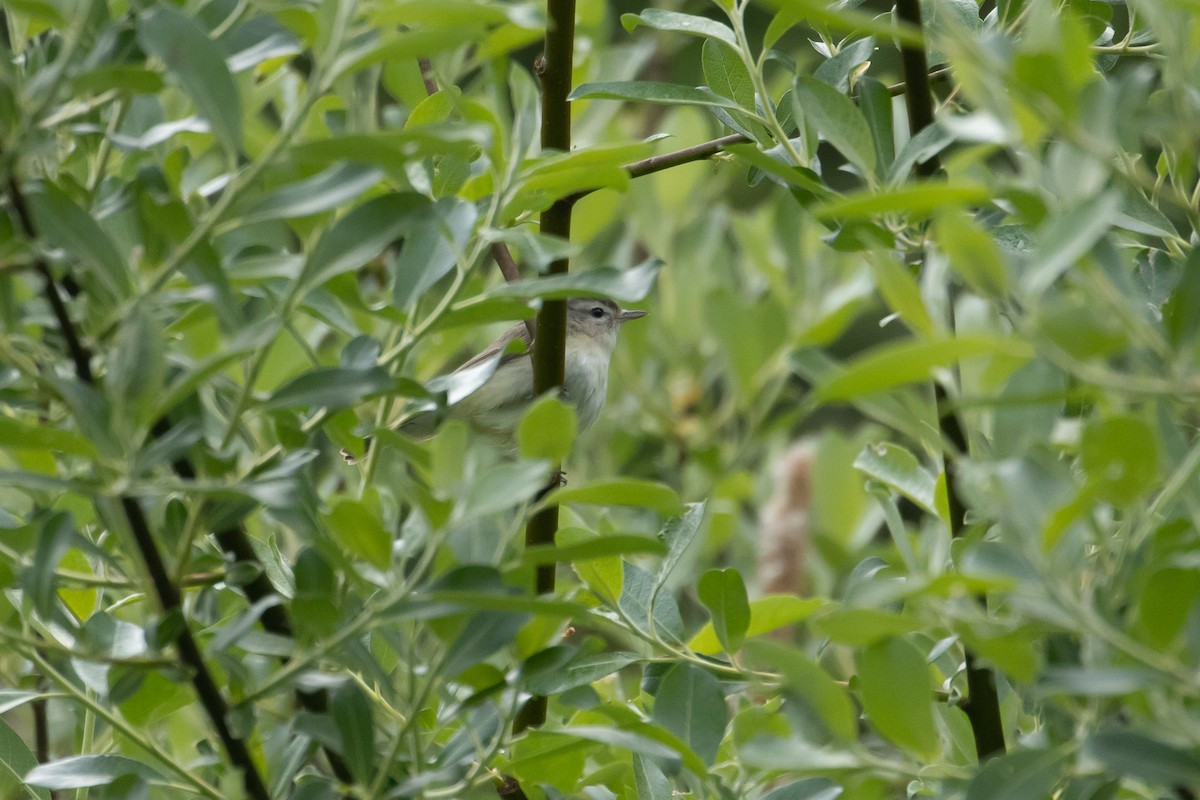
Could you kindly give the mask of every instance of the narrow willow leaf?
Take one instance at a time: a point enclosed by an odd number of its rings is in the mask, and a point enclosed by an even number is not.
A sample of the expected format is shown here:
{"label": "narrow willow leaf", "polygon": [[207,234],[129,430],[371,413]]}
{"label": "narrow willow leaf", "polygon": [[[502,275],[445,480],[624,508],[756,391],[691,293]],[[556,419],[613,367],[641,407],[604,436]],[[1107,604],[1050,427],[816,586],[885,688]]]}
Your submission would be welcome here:
{"label": "narrow willow leaf", "polygon": [[745,585],[737,569],[728,568],[721,570],[710,570],[701,576],[698,586],[698,597],[710,613],[715,632],[726,653],[736,652],[741,645],[749,626],[751,612]]}
{"label": "narrow willow leaf", "polygon": [[[15,798],[31,796],[37,800],[50,800],[50,794],[46,789],[25,784],[24,778],[26,774],[37,766],[37,760],[24,741],[7,723],[0,719],[0,796]],[[21,791],[23,787],[27,789],[25,793]]]}
{"label": "narrow willow leaf", "polygon": [[892,742],[925,758],[931,758],[938,752],[939,740],[932,708],[932,679],[923,654],[912,644],[903,638],[889,638],[867,648],[858,659],[858,674],[865,711],[878,731]]}
{"label": "narrow willow leaf", "polygon": [[548,670],[539,670],[533,658],[526,664],[524,678],[525,689],[535,694],[548,695],[560,693],[573,688],[590,684],[616,672],[631,664],[641,661],[641,657],[634,653],[618,652],[608,652],[573,659],[564,665]]}
{"label": "narrow willow leaf", "polygon": [[334,693],[330,703],[332,716],[341,741],[341,753],[348,767],[360,783],[367,783],[374,775],[377,749],[374,742],[373,705],[359,686],[348,680]]}
{"label": "narrow willow leaf", "polygon": [[930,338],[937,334],[937,328],[927,308],[916,278],[902,261],[890,254],[874,251],[867,256],[877,288],[890,307],[908,327],[920,336]]}
{"label": "narrow willow leaf", "polygon": [[762,800],[834,800],[842,795],[844,788],[827,778],[807,778],[775,789],[766,795]]}
{"label": "narrow willow leaf", "polygon": [[710,89],[718,95],[734,100],[746,110],[753,110],[755,106],[755,91],[750,74],[734,48],[711,39],[704,43],[702,50],[702,66],[705,79]]}
{"label": "narrow willow leaf", "polygon": [[652,259],[625,270],[606,267],[595,268],[559,276],[529,279],[506,283],[488,293],[493,297],[511,297],[561,299],[582,296],[593,296],[606,297],[622,303],[640,301],[648,295],[663,264],[662,260]]}
{"label": "narrow willow leaf", "polygon": [[710,673],[692,663],[680,663],[671,668],[663,678],[655,698],[653,719],[688,745],[708,766],[714,762],[728,722],[728,711],[720,684]]}
{"label": "narrow willow leaf", "polygon": [[672,31],[717,40],[736,48],[737,44],[734,32],[727,25],[708,18],[655,8],[648,8],[638,14],[622,14],[621,22],[626,31],[632,31],[641,25],[661,30]]}
{"label": "narrow willow leaf", "polygon": [[163,782],[163,778],[157,771],[138,761],[124,756],[111,755],[84,755],[65,758],[36,766],[25,775],[25,782],[33,786],[53,790],[77,789],[104,786],[123,776],[132,775],[156,782]]}
{"label": "narrow willow leaf", "polygon": [[391,561],[392,545],[392,535],[386,530],[376,514],[361,502],[349,499],[342,499],[336,503],[325,517],[325,521],[335,539],[351,554],[367,561],[379,569],[386,569]]}
{"label": "narrow willow leaf", "polygon": [[249,205],[243,213],[236,216],[236,223],[247,224],[274,219],[286,219],[316,214],[336,208],[355,199],[379,182],[383,177],[382,171],[370,167],[354,164],[343,164],[333,166],[307,179],[278,188]]}
{"label": "narrow willow leaf", "polygon": [[694,540],[704,517],[707,501],[688,504],[684,513],[666,522],[658,534],[659,539],[667,546],[668,552],[659,568],[656,584],[656,591],[665,584]]}
{"label": "narrow willow leaf", "polygon": [[651,509],[665,515],[673,515],[682,512],[683,506],[676,492],[666,485],[649,481],[630,479],[602,479],[576,487],[570,486],[555,490],[545,501],[548,505],[581,504],[641,507]]}
{"label": "narrow willow leaf", "polygon": [[847,96],[828,84],[814,78],[803,76],[796,79],[794,90],[794,100],[806,119],[822,133],[829,142],[862,171],[865,176],[873,176],[876,164],[876,153],[871,131],[863,115]]}
{"label": "narrow willow leaf", "polygon": [[565,403],[557,396],[548,395],[541,398],[530,407],[518,426],[517,435],[521,456],[532,459],[546,459],[556,463],[562,461],[569,454],[577,429],[577,416],[573,407]]}
{"label": "narrow willow leaf", "polygon": [[278,389],[260,405],[264,409],[291,408],[344,408],[352,406],[371,396],[381,394],[393,389],[393,380],[384,368],[355,369],[340,367],[330,367],[311,370],[297,377]]}
{"label": "narrow willow leaf", "polygon": [[1038,245],[1030,269],[1022,278],[1022,287],[1032,296],[1041,295],[1069,268],[1089,251],[1109,228],[1120,206],[1121,198],[1117,192],[1111,191],[1087,199],[1047,222],[1037,234]]}
{"label": "narrow willow leaf", "polygon": [[571,94],[569,99],[573,101],[589,99],[610,99],[658,103],[672,105],[687,105],[733,109],[740,109],[739,104],[730,99],[721,97],[704,88],[695,88],[677,84],[646,81],[620,81],[610,82],[585,83],[577,87]]}
{"label": "narrow willow leaf", "polygon": [[1113,730],[1095,733],[1086,740],[1083,750],[1087,755],[1103,764],[1110,770],[1162,786],[1200,786],[1200,764],[1193,751],[1168,744],[1138,732]]}
{"label": "narrow willow leaf", "polygon": [[622,591],[619,602],[620,607],[635,625],[647,633],[667,641],[682,641],[684,629],[678,606],[673,596],[666,592],[656,592],[654,577],[644,569],[628,562],[622,562],[623,572]]}
{"label": "narrow willow leaf", "polygon": [[[776,594],[757,598],[749,603],[750,621],[745,634],[747,638],[753,638],[804,620],[811,616],[828,602],[820,598],[803,598],[793,595]],[[721,652],[721,645],[711,622],[703,626],[688,643],[688,647],[696,652],[704,654],[715,654]]]}
{"label": "narrow willow leaf", "polygon": [[949,258],[951,266],[973,290],[985,297],[1003,296],[1010,288],[1009,268],[1002,252],[990,235],[976,227],[967,215],[960,213],[947,213],[938,219],[938,243]]}
{"label": "narrow willow leaf", "polygon": [[931,515],[936,515],[935,498],[936,477],[923,468],[915,456],[905,448],[891,443],[878,443],[865,446],[854,462],[854,467],[868,476],[911,500]]}
{"label": "narrow willow leaf", "polygon": [[60,188],[50,182],[38,182],[28,187],[28,197],[39,232],[53,244],[64,249],[89,270],[110,301],[122,300],[133,293],[135,285],[133,274],[113,241],[91,214],[81,208]]}
{"label": "narrow willow leaf", "polygon": [[878,192],[861,192],[826,202],[814,208],[813,213],[820,218],[829,220],[861,218],[884,214],[904,214],[910,219],[920,219],[942,208],[981,205],[990,201],[992,193],[988,188],[980,184],[964,182],[910,184],[899,188]]}
{"label": "narrow willow leaf", "polygon": [[813,710],[830,733],[841,741],[853,742],[857,735],[857,713],[845,689],[814,661],[797,649],[780,643],[766,640],[756,640],[745,645],[746,655],[777,671],[783,676],[785,690],[801,699]]}
{"label": "narrow willow leaf", "polygon": [[156,5],[139,15],[138,38],[143,49],[166,62],[168,72],[190,98],[198,111],[209,123],[217,137],[230,152],[240,152],[242,144],[242,118],[241,98],[225,60],[225,55],[195,18],[187,15],[170,5]]}
{"label": "narrow willow leaf", "polygon": [[956,338],[914,342],[906,341],[882,345],[866,352],[839,373],[833,375],[817,387],[816,394],[820,401],[829,402],[847,400],[883,391],[900,385],[930,378],[933,369],[957,363],[965,359],[982,356],[1001,356],[1025,360],[1033,355],[1032,348],[1025,342],[1015,339],[1004,339],[979,335],[964,335]]}
{"label": "narrow willow leaf", "polygon": [[412,225],[419,212],[430,204],[428,199],[414,193],[397,193],[374,198],[357,207],[336,222],[319,240],[309,256],[299,280],[304,289],[315,287],[340,274],[357,269],[376,257]]}
{"label": "narrow willow leaf", "polygon": [[1018,750],[988,760],[978,772],[967,788],[966,800],[1000,800],[1019,797],[1028,798],[1047,796],[1060,781],[1066,762],[1065,754],[1060,750]]}

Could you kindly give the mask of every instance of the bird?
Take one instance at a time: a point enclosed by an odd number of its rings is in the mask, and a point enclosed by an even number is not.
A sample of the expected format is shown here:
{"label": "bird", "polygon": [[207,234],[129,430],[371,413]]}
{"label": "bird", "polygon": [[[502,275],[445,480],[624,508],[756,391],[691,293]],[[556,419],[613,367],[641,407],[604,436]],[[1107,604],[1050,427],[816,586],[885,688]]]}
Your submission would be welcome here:
{"label": "bird", "polygon": [[[455,369],[452,375],[480,367],[499,356],[494,372],[474,391],[450,405],[448,409],[422,411],[402,422],[399,430],[415,437],[426,438],[435,434],[438,423],[445,417],[461,419],[487,437],[509,449],[514,449],[516,427],[534,397],[531,353],[534,341],[524,322],[518,322],[505,331],[483,350]],[[646,316],[647,311],[623,309],[612,300],[601,298],[574,298],[567,301],[567,326],[564,399],[575,407],[579,431],[587,430],[599,416],[606,398],[610,358],[615,348],[619,329],[627,322]],[[523,342],[525,349],[512,352],[508,347],[515,341]],[[349,464],[354,462],[353,457],[344,450],[342,454]]]}

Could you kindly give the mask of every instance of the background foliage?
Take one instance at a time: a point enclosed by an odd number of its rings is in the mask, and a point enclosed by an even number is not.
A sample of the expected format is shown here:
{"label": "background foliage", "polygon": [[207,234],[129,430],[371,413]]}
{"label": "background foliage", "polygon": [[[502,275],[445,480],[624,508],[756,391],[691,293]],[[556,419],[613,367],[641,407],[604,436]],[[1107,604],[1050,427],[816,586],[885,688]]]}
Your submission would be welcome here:
{"label": "background foliage", "polygon": [[[883,2],[578,3],[572,153],[539,153],[536,58],[548,19],[540,4],[440,0],[127,4],[119,0],[7,0],[0,105],[6,214],[0,215],[0,640],[0,797],[291,797],[884,798],[1189,798],[1200,783],[1197,393],[1200,21],[1194,1],[929,0],[921,33]],[[548,464],[566,454],[574,423],[550,400],[529,412],[520,459],[505,459],[456,422],[425,442],[393,430],[402,416],[470,390],[469,379],[435,379],[538,301],[580,292],[605,294],[653,312],[621,334],[604,418],[569,450],[570,485],[539,500]],[[523,549],[518,532],[533,507],[558,503],[564,517],[557,548]],[[901,66],[897,41],[926,53],[937,113],[934,124],[909,126],[909,111],[931,83]],[[570,242],[538,236],[535,218],[553,200],[578,194]],[[511,725],[527,695],[550,696],[547,724],[515,735]],[[515,251],[527,280],[506,285],[490,264],[497,242]],[[730,134],[699,164],[642,160]],[[555,594],[530,595],[534,566],[559,563]],[[576,278],[539,282],[534,274],[567,252]],[[976,716],[993,684],[1001,717],[991,729]]]}

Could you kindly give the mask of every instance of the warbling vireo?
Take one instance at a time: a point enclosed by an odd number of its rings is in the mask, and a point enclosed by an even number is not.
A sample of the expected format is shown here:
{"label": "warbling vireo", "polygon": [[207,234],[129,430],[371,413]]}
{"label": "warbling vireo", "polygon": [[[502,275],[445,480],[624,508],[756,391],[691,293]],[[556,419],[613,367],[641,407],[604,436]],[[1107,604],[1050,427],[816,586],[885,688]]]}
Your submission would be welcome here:
{"label": "warbling vireo", "polygon": [[[619,328],[627,321],[645,316],[647,312],[638,310],[623,310],[610,299],[569,299],[567,306],[567,332],[565,366],[565,399],[575,406],[581,432],[595,422],[605,401],[610,358],[615,346]],[[504,352],[512,341],[519,339],[527,345],[524,352],[503,354],[495,371],[481,386],[449,409],[449,416],[466,420],[476,429],[504,443],[512,444],[516,426],[533,398],[531,339],[525,323],[516,323],[481,352],[456,369],[456,373],[475,367]],[[417,435],[430,435],[437,420],[436,412],[424,412],[403,423],[402,430]]]}

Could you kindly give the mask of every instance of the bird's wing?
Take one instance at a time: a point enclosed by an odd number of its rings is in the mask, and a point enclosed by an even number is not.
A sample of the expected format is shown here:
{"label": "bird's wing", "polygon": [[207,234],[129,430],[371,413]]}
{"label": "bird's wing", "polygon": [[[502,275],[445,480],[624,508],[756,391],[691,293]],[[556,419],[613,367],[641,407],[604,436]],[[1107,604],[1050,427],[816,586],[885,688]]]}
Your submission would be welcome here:
{"label": "bird's wing", "polygon": [[515,353],[506,353],[500,358],[499,367],[518,358],[527,357],[532,345],[532,340],[527,328],[523,322],[519,322],[508,329],[482,351],[458,367],[454,372],[460,372],[466,369],[477,365],[493,357],[498,353],[503,352],[510,342],[517,338],[525,343],[525,352]]}

